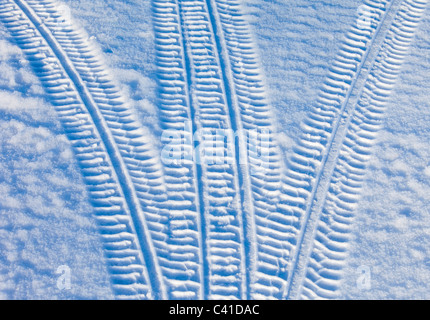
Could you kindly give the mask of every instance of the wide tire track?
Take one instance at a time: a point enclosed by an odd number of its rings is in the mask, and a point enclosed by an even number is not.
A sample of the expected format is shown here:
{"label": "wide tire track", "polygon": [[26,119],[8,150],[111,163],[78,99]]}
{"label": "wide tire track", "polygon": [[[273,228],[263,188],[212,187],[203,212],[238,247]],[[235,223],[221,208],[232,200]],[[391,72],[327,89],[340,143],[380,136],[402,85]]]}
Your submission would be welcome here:
{"label": "wide tire track", "polygon": [[218,43],[223,68],[225,75],[225,81],[228,85],[231,98],[231,106],[235,111],[235,129],[238,133],[238,141],[241,154],[241,168],[244,178],[242,182],[246,190],[243,197],[247,202],[252,204],[252,214],[247,217],[246,233],[245,245],[248,249],[247,259],[249,298],[262,299],[273,298],[282,291],[285,281],[288,261],[293,247],[294,240],[293,233],[297,218],[286,215],[280,204],[280,196],[283,178],[284,166],[275,136],[274,117],[266,97],[264,81],[256,49],[250,32],[250,28],[243,14],[240,1],[209,0],[213,24],[217,26]]}
{"label": "wide tire track", "polygon": [[178,4],[180,24],[183,38],[184,58],[187,78],[189,103],[191,113],[193,133],[196,139],[195,150],[195,159],[198,169],[197,174],[200,196],[200,206],[202,223],[201,232],[204,255],[203,269],[204,283],[204,297],[210,299],[240,299],[245,297],[246,291],[246,271],[244,247],[243,222],[244,213],[240,190],[240,174],[235,149],[229,147],[225,140],[229,142],[233,141],[231,118],[225,84],[222,78],[223,72],[221,68],[215,38],[206,3],[202,0],[191,1],[181,0]]}
{"label": "wide tire track", "polygon": [[28,57],[50,96],[73,146],[90,193],[105,248],[114,291],[118,298],[230,299],[337,298],[354,213],[371,148],[382,122],[386,103],[427,2],[423,0],[364,1],[375,15],[370,28],[362,29],[355,26],[351,29],[322,89],[316,106],[303,125],[303,133],[289,164],[289,170],[284,169],[272,127],[273,119],[265,94],[264,83],[249,28],[237,0],[152,0],[159,86],[160,114],[164,131],[162,140],[167,146],[162,152],[163,165],[147,137],[107,70],[98,51],[92,47],[87,35],[62,17],[54,0],[9,0],[0,3],[0,18]]}
{"label": "wide tire track", "polygon": [[[204,298],[229,298],[240,299],[253,297],[255,292],[265,295],[272,290],[273,283],[278,282],[281,288],[285,268],[278,268],[286,265],[291,246],[288,234],[291,218],[277,212],[283,169],[272,128],[273,118],[266,100],[264,86],[256,53],[249,31],[249,27],[242,14],[238,1],[153,1],[154,28],[156,39],[160,110],[165,133],[166,154],[170,155],[168,163],[164,161],[170,175],[178,181],[178,186],[186,185],[190,187],[190,200],[194,199],[194,205],[187,207],[190,213],[195,209],[201,217],[193,216],[192,225],[201,224],[192,230],[201,234],[202,292]],[[179,188],[172,185],[172,193]]]}
{"label": "wide tire track", "polygon": [[337,161],[320,215],[320,220],[317,227],[313,247],[307,262],[308,267],[297,297],[306,298],[339,298],[339,288],[342,277],[341,266],[347,256],[347,245],[355,208],[360,195],[360,188],[365,175],[366,164],[371,156],[371,147],[375,141],[378,130],[382,127],[385,109],[391,91],[394,86],[402,65],[414,36],[415,31],[426,8],[427,1],[405,1],[402,5],[374,63],[353,114],[349,119],[349,127],[344,138],[344,143],[338,154]]}
{"label": "wide tire track", "polygon": [[193,157],[194,144],[193,139],[193,127],[185,66],[183,40],[180,30],[180,24],[179,9],[176,1],[154,0],[152,4],[156,51],[159,88],[158,96],[160,107],[160,116],[163,130],[162,142],[166,145],[162,152],[162,157],[165,169],[165,178],[169,202],[169,227],[170,233],[169,242],[172,246],[171,254],[168,258],[172,266],[166,273],[169,289],[169,297],[176,299],[198,299],[203,297],[203,256],[201,238],[202,222],[200,216],[200,204],[202,200],[195,177],[202,175],[200,169],[195,164]]}
{"label": "wide tire track", "polygon": [[[370,1],[364,1],[368,8],[372,10],[374,19],[369,28],[360,28],[356,25],[348,32],[340,53],[330,69],[329,75],[320,94],[317,105],[303,124],[303,134],[289,163],[290,167],[284,188],[286,211],[300,216],[300,227],[297,231],[297,243],[294,256],[290,262],[288,279],[284,298],[295,299],[302,297],[332,298],[336,297],[347,248],[354,208],[358,200],[366,163],[371,153],[371,147],[383,117],[383,108],[400,67],[417,23],[416,9],[410,9],[410,1]],[[398,51],[394,63],[386,48],[394,35],[393,28],[409,30],[408,36],[400,35],[405,46]],[[399,16],[409,13],[415,17],[409,21],[399,21]],[[414,6],[422,10],[422,2],[416,2]],[[386,65],[381,65],[379,61],[387,59]]]}
{"label": "wide tire track", "polygon": [[58,5],[55,1],[47,0],[35,1],[11,0],[0,3],[0,17],[18,44],[24,51],[51,98],[73,147],[83,172],[95,210],[96,218],[103,240],[114,292],[119,298],[158,299],[165,297],[164,285],[156,253],[165,248],[164,239],[159,235],[165,224],[165,219],[159,205],[166,200],[161,165],[149,141],[113,80],[96,49],[92,47],[85,32],[78,29],[58,12]]}

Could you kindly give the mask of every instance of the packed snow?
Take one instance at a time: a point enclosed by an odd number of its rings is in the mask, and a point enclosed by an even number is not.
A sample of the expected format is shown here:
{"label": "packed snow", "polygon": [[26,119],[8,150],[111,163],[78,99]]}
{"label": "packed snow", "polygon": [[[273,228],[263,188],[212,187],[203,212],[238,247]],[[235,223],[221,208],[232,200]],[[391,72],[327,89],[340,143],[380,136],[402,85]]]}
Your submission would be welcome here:
{"label": "packed snow", "polygon": [[[181,299],[291,299],[314,298],[343,299],[430,299],[430,254],[430,11],[425,0],[269,0],[206,0],[155,0],[151,1],[97,0],[10,0],[0,5],[0,299],[126,299],[130,298]],[[166,131],[181,128],[182,119],[190,119],[191,143],[183,131],[179,135],[186,148],[173,154],[182,157],[214,127],[231,130],[242,128],[249,135],[257,128],[271,133],[266,146],[244,155],[243,149],[251,143],[244,133],[233,147],[206,149],[228,154],[229,163],[217,166],[193,160],[171,164],[163,163]],[[46,13],[37,4],[52,4],[60,17]],[[374,13],[370,25],[359,26],[363,14]],[[343,57],[346,44],[357,42],[350,55]],[[15,29],[13,23],[30,29],[24,37]],[[271,156],[267,166],[262,166],[264,150]],[[48,69],[57,72],[52,80],[45,77]],[[381,80],[394,79],[390,88]],[[65,90],[55,87],[65,80]],[[32,44],[32,33],[41,43]],[[81,38],[68,36],[69,29]],[[328,98],[339,99],[339,107]],[[332,80],[342,74],[342,81]]]}

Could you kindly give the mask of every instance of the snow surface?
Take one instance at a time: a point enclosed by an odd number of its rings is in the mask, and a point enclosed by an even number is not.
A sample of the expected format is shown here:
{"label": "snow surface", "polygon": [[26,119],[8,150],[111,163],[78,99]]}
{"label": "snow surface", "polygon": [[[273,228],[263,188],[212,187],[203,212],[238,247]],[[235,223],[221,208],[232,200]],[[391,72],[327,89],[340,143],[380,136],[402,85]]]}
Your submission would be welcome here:
{"label": "snow surface", "polygon": [[[427,13],[416,33],[416,37],[387,109],[384,129],[380,133],[369,166],[362,198],[358,206],[354,230],[354,239],[350,253],[349,264],[345,271],[345,280],[342,286],[342,299],[429,299],[430,270],[428,249],[430,225],[429,172],[430,157],[428,152],[430,143],[429,114],[430,36],[430,20]],[[361,1],[303,1],[270,1],[270,5],[261,6],[261,1],[247,1],[248,13],[251,17],[265,69],[272,105],[277,108],[281,130],[282,140],[287,156],[300,130],[299,126],[316,97],[317,91],[326,74],[346,30],[356,18]],[[363,266],[371,269],[371,289],[360,289],[356,284]]]}
{"label": "snow surface", "polygon": [[[92,216],[93,209],[88,199],[85,186],[73,155],[71,147],[57,118],[55,111],[46,99],[39,81],[34,75],[20,49],[2,39],[1,43],[0,86],[1,139],[0,176],[1,200],[0,205],[2,217],[0,223],[0,291],[2,299],[89,299],[112,298],[105,266],[100,242]],[[57,285],[57,269],[65,264],[72,270],[71,290],[58,290]],[[4,28],[1,28],[2,38],[6,38]]]}
{"label": "snow surface", "polygon": [[[105,262],[103,243],[93,215],[94,209],[71,144],[54,108],[23,52],[13,41],[7,29],[0,25],[0,299],[111,299],[115,297],[110,282],[110,274]],[[372,149],[361,198],[356,209],[348,258],[346,262],[339,299],[430,299],[430,130],[428,125],[430,118],[430,14],[428,9],[419,27],[387,106],[383,129],[377,134],[377,143]],[[290,158],[303,130],[299,127],[314,106],[323,83],[350,27],[357,20],[357,9],[363,2],[359,0],[324,0],[274,1],[251,0],[242,2],[258,52],[269,99],[276,120],[277,138],[285,158]],[[74,22],[83,27],[94,44],[99,47],[118,84],[138,114],[139,121],[148,128],[156,149],[162,145],[158,138],[162,132],[158,114],[156,57],[152,20],[151,1],[97,0],[62,0],[70,8]],[[58,287],[58,269],[61,265],[71,269],[71,286],[69,291]],[[363,268],[370,271],[370,286],[364,288],[358,284]]]}

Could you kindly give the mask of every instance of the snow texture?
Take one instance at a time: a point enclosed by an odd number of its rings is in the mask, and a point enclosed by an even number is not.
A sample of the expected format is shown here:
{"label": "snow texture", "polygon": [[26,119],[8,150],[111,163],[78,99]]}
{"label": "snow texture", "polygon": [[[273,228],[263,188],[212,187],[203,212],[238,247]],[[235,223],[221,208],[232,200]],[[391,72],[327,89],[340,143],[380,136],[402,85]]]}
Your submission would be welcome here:
{"label": "snow texture", "polygon": [[427,0],[246,0],[107,0],[1,0],[0,11],[0,299],[429,299],[430,267],[430,107],[430,15]]}

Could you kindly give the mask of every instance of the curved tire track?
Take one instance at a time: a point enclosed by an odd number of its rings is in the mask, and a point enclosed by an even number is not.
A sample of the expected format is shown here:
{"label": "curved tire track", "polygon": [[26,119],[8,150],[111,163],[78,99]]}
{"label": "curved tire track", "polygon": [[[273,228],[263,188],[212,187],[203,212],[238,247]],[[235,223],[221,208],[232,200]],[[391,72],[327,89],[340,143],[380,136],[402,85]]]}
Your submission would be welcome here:
{"label": "curved tire track", "polygon": [[156,250],[163,245],[162,241],[156,240],[158,229],[163,228],[159,221],[163,218],[159,209],[161,202],[165,200],[161,167],[149,142],[144,133],[137,123],[131,110],[112,80],[97,51],[92,48],[87,35],[68,21],[57,11],[58,5],[54,1],[48,0],[37,1],[11,0],[0,3],[0,17],[30,61],[52,99],[81,166],[95,209],[96,218],[103,239],[114,291],[119,298],[164,298],[165,291]]}
{"label": "curved tire track", "polygon": [[88,187],[103,240],[113,288],[118,298],[193,299],[259,299],[336,298],[354,212],[372,145],[382,121],[386,102],[427,2],[423,0],[365,0],[367,7],[372,9],[375,18],[369,29],[351,28],[322,88],[316,107],[303,125],[303,133],[286,171],[274,135],[273,122],[253,41],[238,0],[152,0],[159,87],[160,115],[164,129],[162,163],[107,70],[97,50],[93,48],[86,34],[64,19],[55,0],[8,0],[0,3],[0,18],[29,59],[51,98],[74,148]]}
{"label": "curved tire track", "polygon": [[[414,36],[414,32],[426,8],[427,1],[404,1],[373,65],[368,78],[360,93],[360,97],[353,114],[348,120],[349,127],[344,138],[344,145],[340,148],[337,161],[320,215],[320,220],[315,233],[315,241],[307,262],[308,268],[301,286],[301,290],[297,292],[297,296],[303,298],[335,298],[339,296],[338,288],[342,275],[340,268],[347,255],[347,247],[354,209],[360,194],[360,187],[364,178],[366,164],[371,155],[371,147],[375,141],[377,134],[383,123],[384,112],[391,91],[394,86],[402,65]],[[326,259],[321,257],[331,257]]]}
{"label": "curved tire track", "polygon": [[[314,298],[336,298],[343,263],[347,253],[347,244],[353,216],[354,205],[357,203],[366,163],[371,153],[371,147],[382,120],[384,105],[388,99],[390,90],[393,85],[419,20],[418,12],[422,13],[425,7],[423,1],[385,1],[385,4],[378,1],[366,1],[367,5],[377,13],[379,25],[372,25],[373,33],[354,26],[348,34],[341,52],[333,65],[319,98],[317,106],[303,125],[304,133],[293,156],[288,174],[285,189],[294,197],[286,203],[291,213],[294,209],[302,217],[297,235],[298,240],[294,256],[290,264],[285,298],[296,299],[301,297]],[[400,37],[401,44],[393,44],[395,37]],[[390,46],[395,48],[390,51]]]}

